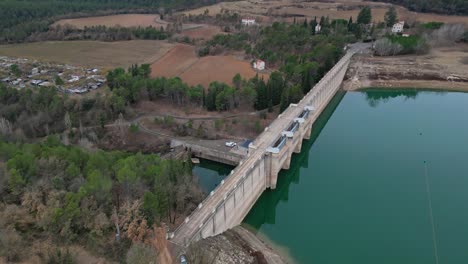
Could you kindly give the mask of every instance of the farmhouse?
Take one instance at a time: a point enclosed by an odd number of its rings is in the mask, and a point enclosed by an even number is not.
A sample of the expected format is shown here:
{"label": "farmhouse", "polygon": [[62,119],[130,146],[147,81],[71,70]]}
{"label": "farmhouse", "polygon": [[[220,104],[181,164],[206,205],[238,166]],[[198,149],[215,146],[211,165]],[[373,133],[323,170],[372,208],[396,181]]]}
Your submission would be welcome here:
{"label": "farmhouse", "polygon": [[393,25],[392,29],[392,33],[402,33],[404,29],[405,22],[403,21],[401,21]]}
{"label": "farmhouse", "polygon": [[253,68],[259,70],[264,70],[265,68],[265,62],[262,60],[256,60],[253,64]]}
{"label": "farmhouse", "polygon": [[320,33],[321,29],[321,25],[319,24],[318,23],[315,27],[315,31],[316,33]]}
{"label": "farmhouse", "polygon": [[242,22],[242,25],[251,26],[249,25],[254,25],[256,24],[256,20],[252,18],[243,18],[241,22]]}

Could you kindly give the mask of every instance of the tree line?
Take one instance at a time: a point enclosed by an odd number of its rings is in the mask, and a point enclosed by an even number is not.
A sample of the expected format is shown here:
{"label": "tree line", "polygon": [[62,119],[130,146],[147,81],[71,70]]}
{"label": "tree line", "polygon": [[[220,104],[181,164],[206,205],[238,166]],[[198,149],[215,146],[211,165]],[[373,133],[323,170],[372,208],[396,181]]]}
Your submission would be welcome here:
{"label": "tree line", "polygon": [[36,32],[26,38],[26,41],[46,41],[55,40],[59,41],[66,40],[89,40],[110,41],[131,40],[136,39],[159,40],[164,40],[170,37],[171,33],[163,29],[165,28],[156,28],[152,26],[144,27],[123,27],[117,26],[113,27],[99,26],[85,27],[80,29],[70,25],[59,25],[52,27],[47,32]]}
{"label": "tree line", "polygon": [[453,15],[468,15],[468,1],[464,0],[371,0],[377,2],[385,2],[400,5],[405,7],[412,11],[418,12],[431,13],[435,13]]}
{"label": "tree line", "polygon": [[212,4],[220,0],[205,0],[201,1],[195,0],[133,0],[129,1],[115,0],[76,0],[72,1],[66,0],[2,0],[0,3],[0,43],[8,43],[21,42],[27,39],[30,35],[40,32],[46,32],[54,21],[63,17],[79,17],[103,14],[112,14],[133,12],[144,13],[164,13],[170,10],[176,10]]}

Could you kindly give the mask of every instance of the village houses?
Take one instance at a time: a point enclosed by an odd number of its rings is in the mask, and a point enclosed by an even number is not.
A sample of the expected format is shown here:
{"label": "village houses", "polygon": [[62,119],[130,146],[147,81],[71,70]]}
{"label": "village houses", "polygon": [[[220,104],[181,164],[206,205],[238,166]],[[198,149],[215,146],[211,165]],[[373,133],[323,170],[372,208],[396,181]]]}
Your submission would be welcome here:
{"label": "village houses", "polygon": [[249,26],[254,25],[256,24],[256,20],[253,18],[244,18],[241,20],[242,24],[242,25]]}

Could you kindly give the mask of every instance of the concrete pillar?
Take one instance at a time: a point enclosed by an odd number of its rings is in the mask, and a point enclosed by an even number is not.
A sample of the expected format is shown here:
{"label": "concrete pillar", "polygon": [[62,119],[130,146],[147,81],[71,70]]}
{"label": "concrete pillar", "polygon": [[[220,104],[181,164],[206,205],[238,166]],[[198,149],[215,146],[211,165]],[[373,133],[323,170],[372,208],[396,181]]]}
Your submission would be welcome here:
{"label": "concrete pillar", "polygon": [[290,167],[292,155],[293,152],[291,147],[291,150],[289,150],[283,155],[287,155],[287,157],[284,162],[282,168],[283,169],[288,170]]}
{"label": "concrete pillar", "polygon": [[302,136],[300,135],[296,136],[298,137],[295,148],[294,149],[294,153],[300,153],[302,148]]}
{"label": "concrete pillar", "polygon": [[304,135],[304,138],[308,140],[309,138],[310,140],[312,129],[312,124],[311,124],[306,127],[306,131]]}

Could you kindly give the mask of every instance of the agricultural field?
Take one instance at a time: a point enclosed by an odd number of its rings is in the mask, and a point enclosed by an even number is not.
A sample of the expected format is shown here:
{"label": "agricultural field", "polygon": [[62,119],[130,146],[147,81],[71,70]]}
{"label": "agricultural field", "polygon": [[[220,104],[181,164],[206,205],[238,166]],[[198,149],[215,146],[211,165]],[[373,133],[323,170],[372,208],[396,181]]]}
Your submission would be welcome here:
{"label": "agricultural field", "polygon": [[53,24],[53,26],[58,25],[71,25],[81,29],[85,27],[97,26],[100,25],[110,27],[118,26],[127,27],[139,27],[137,26],[145,27],[152,26],[158,28],[162,27],[165,28],[168,22],[161,20],[160,19],[159,15],[151,14],[122,14],[118,15],[114,15],[93,17],[89,17],[69,19],[64,19],[60,20]]}
{"label": "agricultural field", "polygon": [[[152,77],[162,76],[167,77],[172,77],[179,76],[182,80],[190,85],[196,85],[201,84],[207,88],[211,82],[216,81],[223,82],[231,84],[233,76],[239,73],[244,78],[249,79],[253,77],[258,73],[253,69],[249,62],[244,60],[238,59],[233,56],[209,56],[199,58],[196,53],[196,48],[189,45],[179,44],[161,58],[152,64]],[[268,78],[268,74],[259,74],[260,77]]]}
{"label": "agricultural field", "polygon": [[196,27],[184,29],[181,34],[183,36],[189,37],[191,39],[200,40],[198,39],[204,40],[208,40],[212,38],[214,36],[218,34],[224,34],[221,29],[217,26],[207,25],[199,25]]}
{"label": "agricultural field", "polygon": [[[238,73],[244,78],[247,79],[253,78],[257,73],[248,61],[241,60],[233,56],[207,56],[199,59],[196,64],[194,64],[188,69],[180,75],[183,80],[192,85],[201,84],[206,87],[213,81],[224,82],[231,85],[233,77]],[[267,73],[259,73],[259,77],[268,80],[269,76]]]}
{"label": "agricultural field", "polygon": [[[239,13],[245,16],[254,16],[266,22],[278,20],[284,20],[289,21],[293,19],[292,17],[302,17],[310,19],[314,17],[329,16],[336,19],[338,18],[347,19],[352,16],[356,19],[360,9],[364,6],[371,6],[374,20],[379,21],[383,21],[385,12],[387,11],[389,4],[377,2],[367,2],[360,0],[340,0],[325,2],[302,0],[274,0],[270,1],[254,0],[248,1],[224,2],[209,6],[183,12],[181,13],[195,15],[203,14],[207,9],[210,15],[215,15],[225,10]],[[464,23],[468,24],[468,16],[452,16],[412,12],[402,7],[398,7],[397,10],[400,19],[407,21],[413,21],[417,20],[422,22],[439,21],[447,23]]]}
{"label": "agricultural field", "polygon": [[150,63],[160,58],[174,46],[166,41],[140,40],[134,40],[132,41],[106,42],[90,41],[67,41],[41,42],[21,44],[4,45],[0,45],[0,56],[4,56],[34,59],[40,61],[62,63],[86,67],[98,67],[108,69],[118,67],[126,67],[135,63]]}

